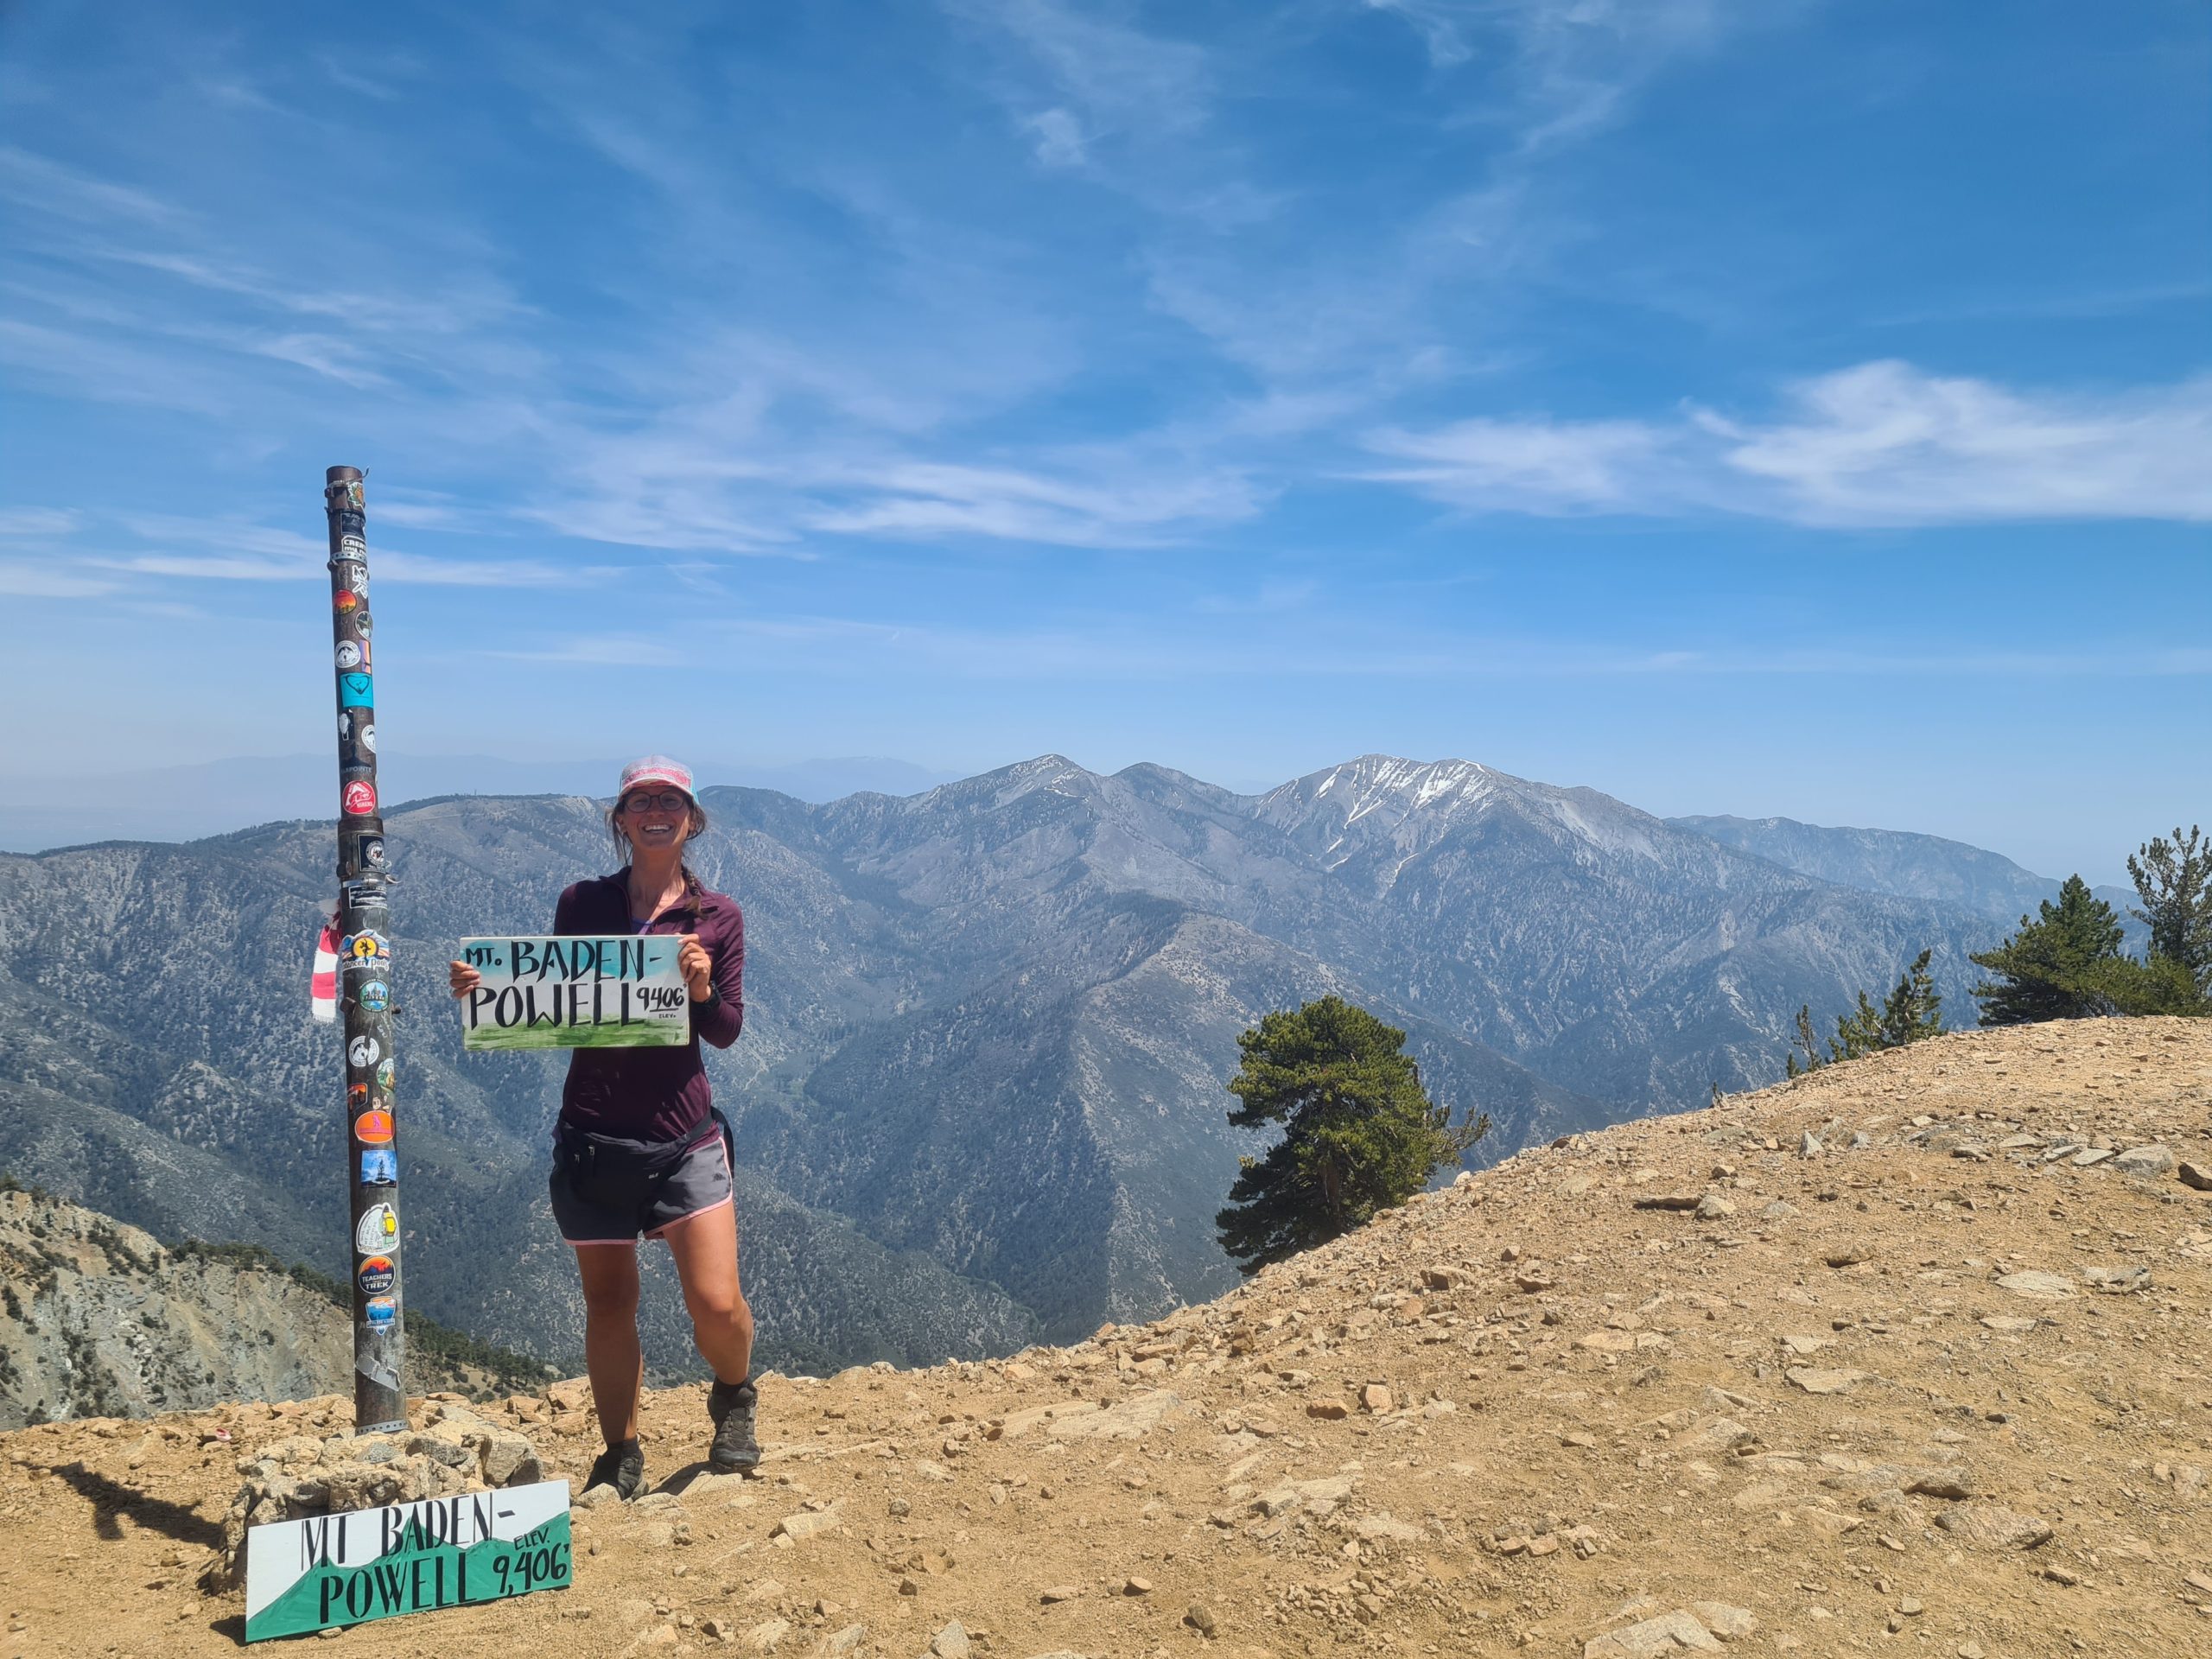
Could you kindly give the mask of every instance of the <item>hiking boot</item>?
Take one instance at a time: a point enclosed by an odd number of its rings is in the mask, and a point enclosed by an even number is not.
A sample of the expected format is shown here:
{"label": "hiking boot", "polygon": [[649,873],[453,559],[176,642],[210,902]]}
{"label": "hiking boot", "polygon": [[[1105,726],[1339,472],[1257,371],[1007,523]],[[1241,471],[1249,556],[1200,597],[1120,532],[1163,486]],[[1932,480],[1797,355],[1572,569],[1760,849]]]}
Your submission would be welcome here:
{"label": "hiking boot", "polygon": [[609,1446],[594,1463],[582,1487],[587,1491],[597,1486],[611,1486],[624,1503],[634,1499],[643,1486],[645,1463],[639,1441],[631,1439],[617,1446]]}
{"label": "hiking boot", "polygon": [[760,1463],[761,1453],[754,1433],[758,1390],[749,1380],[736,1384],[715,1382],[708,1395],[708,1408],[715,1427],[708,1459],[712,1467],[721,1472],[750,1472]]}

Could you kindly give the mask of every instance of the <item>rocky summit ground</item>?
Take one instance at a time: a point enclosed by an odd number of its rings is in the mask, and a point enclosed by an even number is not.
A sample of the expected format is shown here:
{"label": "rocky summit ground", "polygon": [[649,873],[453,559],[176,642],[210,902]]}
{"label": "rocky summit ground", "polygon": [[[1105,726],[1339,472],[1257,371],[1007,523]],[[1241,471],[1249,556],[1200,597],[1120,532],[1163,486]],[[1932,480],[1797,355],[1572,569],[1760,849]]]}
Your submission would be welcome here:
{"label": "rocky summit ground", "polygon": [[[1210,1304],[1010,1360],[766,1382],[761,1478],[704,1476],[702,1391],[658,1393],[645,1414],[653,1496],[578,1508],[574,1588],[326,1634],[332,1651],[398,1655],[746,1653],[989,1656],[1517,1653],[1609,1659],[1681,1652],[2177,1657],[2212,1650],[2212,1024],[2136,1020],[1959,1034],[1688,1112],[1573,1138],[1427,1196]],[[200,1588],[246,1454],[343,1421],[335,1400],[156,1419],[53,1424],[0,1437],[0,1653],[162,1656],[227,1651],[239,1640],[238,1596]],[[597,1447],[577,1387],[493,1408],[573,1478]]]}

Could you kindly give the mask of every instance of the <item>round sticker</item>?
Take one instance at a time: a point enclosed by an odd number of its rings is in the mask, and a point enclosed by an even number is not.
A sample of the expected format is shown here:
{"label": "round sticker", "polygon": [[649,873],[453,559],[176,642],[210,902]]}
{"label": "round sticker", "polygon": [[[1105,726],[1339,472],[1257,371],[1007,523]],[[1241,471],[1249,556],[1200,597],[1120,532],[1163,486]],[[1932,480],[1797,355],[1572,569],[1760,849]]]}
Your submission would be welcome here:
{"label": "round sticker", "polygon": [[354,1039],[348,1046],[347,1056],[350,1065],[356,1068],[365,1070],[374,1065],[380,1057],[382,1051],[379,1044],[374,1037],[362,1036]]}
{"label": "round sticker", "polygon": [[388,1328],[394,1325],[397,1316],[396,1302],[391,1296],[371,1297],[364,1305],[365,1322],[372,1328]]}
{"label": "round sticker", "polygon": [[364,868],[379,870],[385,867],[385,855],[384,841],[381,836],[364,836],[359,844],[359,860]]}
{"label": "round sticker", "polygon": [[394,1207],[389,1203],[378,1203],[363,1212],[356,1227],[355,1240],[357,1251],[364,1255],[389,1249],[397,1240],[398,1228]]}
{"label": "round sticker", "polygon": [[357,779],[346,783],[342,791],[342,806],[346,814],[353,816],[371,816],[376,811],[376,796],[374,787],[365,780]]}
{"label": "round sticker", "polygon": [[361,986],[355,995],[359,1006],[371,1013],[381,1013],[390,1006],[389,988],[383,981],[370,981]]}
{"label": "round sticker", "polygon": [[375,1074],[378,1085],[387,1091],[391,1089],[395,1070],[395,1062],[391,1058],[386,1058],[378,1064]]}
{"label": "round sticker", "polygon": [[360,645],[353,640],[346,640],[339,643],[335,648],[335,661],[340,669],[350,670],[359,667],[362,656]]}
{"label": "round sticker", "polygon": [[356,611],[360,602],[359,596],[348,588],[340,590],[334,594],[334,607],[340,615],[348,615]]}
{"label": "round sticker", "polygon": [[359,635],[365,640],[369,638],[372,631],[371,614],[365,610],[361,610],[354,617],[354,626]]}
{"label": "round sticker", "polygon": [[387,1255],[371,1255],[362,1262],[357,1271],[357,1280],[362,1290],[371,1296],[382,1295],[391,1291],[396,1281],[396,1269],[392,1259]]}
{"label": "round sticker", "polygon": [[384,1145],[391,1142],[394,1137],[394,1123],[390,1113],[383,1110],[371,1110],[361,1114],[354,1119],[353,1133],[356,1139],[365,1145]]}
{"label": "round sticker", "polygon": [[358,1111],[364,1109],[369,1105],[370,1088],[366,1082],[350,1084],[347,1093],[349,1109]]}

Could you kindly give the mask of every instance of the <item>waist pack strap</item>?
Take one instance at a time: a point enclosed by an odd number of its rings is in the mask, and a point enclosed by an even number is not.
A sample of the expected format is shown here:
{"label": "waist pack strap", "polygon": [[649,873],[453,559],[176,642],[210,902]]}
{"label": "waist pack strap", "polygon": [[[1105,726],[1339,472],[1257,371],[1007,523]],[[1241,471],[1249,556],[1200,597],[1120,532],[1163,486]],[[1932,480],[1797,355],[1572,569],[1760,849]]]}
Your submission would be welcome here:
{"label": "waist pack strap", "polygon": [[571,1190],[586,1202],[630,1213],[652,1200],[690,1151],[700,1143],[697,1136],[668,1142],[641,1142],[584,1130],[563,1122],[556,1135],[555,1153]]}

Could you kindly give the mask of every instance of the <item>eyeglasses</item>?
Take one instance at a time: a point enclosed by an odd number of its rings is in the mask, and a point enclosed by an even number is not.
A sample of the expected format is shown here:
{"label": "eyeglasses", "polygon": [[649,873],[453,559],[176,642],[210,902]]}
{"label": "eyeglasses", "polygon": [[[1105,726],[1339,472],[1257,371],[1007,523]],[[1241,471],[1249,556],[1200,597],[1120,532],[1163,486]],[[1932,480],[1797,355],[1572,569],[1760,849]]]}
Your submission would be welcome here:
{"label": "eyeglasses", "polygon": [[621,810],[632,813],[656,810],[672,812],[687,810],[690,804],[690,797],[679,791],[671,791],[657,794],[635,792],[626,798]]}

